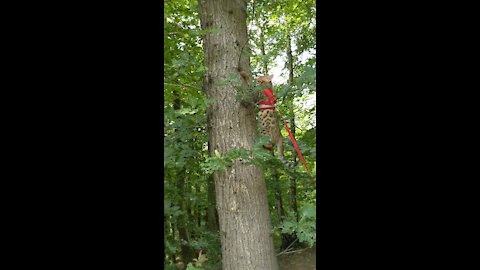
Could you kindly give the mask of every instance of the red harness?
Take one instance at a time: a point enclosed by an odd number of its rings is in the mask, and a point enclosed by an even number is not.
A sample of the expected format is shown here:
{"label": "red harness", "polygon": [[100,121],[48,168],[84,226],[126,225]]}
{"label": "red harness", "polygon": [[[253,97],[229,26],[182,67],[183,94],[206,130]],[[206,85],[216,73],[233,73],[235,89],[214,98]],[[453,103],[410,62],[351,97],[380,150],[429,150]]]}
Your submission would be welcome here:
{"label": "red harness", "polygon": [[276,99],[273,95],[273,91],[270,89],[267,88],[262,91],[267,97],[267,99],[265,99],[257,103],[259,105],[271,105],[269,106],[260,106],[260,110],[275,109],[275,107],[274,105],[276,101]]}

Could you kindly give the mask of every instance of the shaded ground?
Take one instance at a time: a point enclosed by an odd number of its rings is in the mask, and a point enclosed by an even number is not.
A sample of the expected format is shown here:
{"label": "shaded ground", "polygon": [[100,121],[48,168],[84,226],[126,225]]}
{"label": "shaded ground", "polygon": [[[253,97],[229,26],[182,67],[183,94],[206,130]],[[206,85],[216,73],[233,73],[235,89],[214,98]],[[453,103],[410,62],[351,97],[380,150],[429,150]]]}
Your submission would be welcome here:
{"label": "shaded ground", "polygon": [[278,258],[279,270],[312,270],[316,269],[316,247],[288,254],[280,255]]}
{"label": "shaded ground", "polygon": [[[285,254],[278,256],[279,270],[316,270],[316,247],[307,249],[301,250],[296,252]],[[216,265],[210,265],[204,267],[207,269],[212,269],[221,270],[221,262]],[[164,269],[169,270],[169,269],[176,270],[175,266],[171,265]]]}

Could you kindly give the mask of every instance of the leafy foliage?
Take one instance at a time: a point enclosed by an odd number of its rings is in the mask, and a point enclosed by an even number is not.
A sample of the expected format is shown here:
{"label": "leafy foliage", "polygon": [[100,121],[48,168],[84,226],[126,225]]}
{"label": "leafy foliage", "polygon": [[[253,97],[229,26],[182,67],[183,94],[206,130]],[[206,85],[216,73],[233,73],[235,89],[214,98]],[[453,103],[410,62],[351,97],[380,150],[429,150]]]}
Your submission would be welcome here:
{"label": "leafy foliage", "polygon": [[288,220],[284,221],[280,227],[283,233],[290,234],[295,233],[298,238],[300,242],[307,243],[311,247],[315,244],[316,240],[316,209],[315,205],[305,204],[302,208],[300,212],[300,219],[298,222],[292,217]]}

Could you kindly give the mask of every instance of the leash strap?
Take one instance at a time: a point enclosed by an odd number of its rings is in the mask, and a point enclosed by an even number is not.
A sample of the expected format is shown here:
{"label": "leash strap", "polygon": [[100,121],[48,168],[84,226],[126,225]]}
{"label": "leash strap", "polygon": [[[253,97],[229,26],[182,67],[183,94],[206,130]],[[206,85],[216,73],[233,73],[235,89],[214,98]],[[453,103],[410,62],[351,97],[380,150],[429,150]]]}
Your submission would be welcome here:
{"label": "leash strap", "polygon": [[311,175],[310,171],[309,170],[301,152],[296,142],[292,133],[291,132],[287,123],[281,114],[279,113],[283,121],[290,138],[295,149],[303,165],[309,174]]}

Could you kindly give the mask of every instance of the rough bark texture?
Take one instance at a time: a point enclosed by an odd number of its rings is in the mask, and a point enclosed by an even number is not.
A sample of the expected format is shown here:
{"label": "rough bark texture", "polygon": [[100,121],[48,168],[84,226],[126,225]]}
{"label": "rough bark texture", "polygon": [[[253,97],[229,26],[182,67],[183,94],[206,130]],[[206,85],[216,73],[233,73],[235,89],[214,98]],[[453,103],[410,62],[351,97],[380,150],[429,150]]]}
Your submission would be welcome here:
{"label": "rough bark texture", "polygon": [[[211,155],[216,151],[223,155],[229,151],[241,147],[252,150],[256,137],[256,124],[254,108],[242,106],[235,98],[237,89],[231,85],[217,85],[221,82],[230,78],[231,74],[238,74],[238,70],[248,71],[249,59],[241,56],[241,52],[247,42],[246,11],[246,2],[237,0],[199,0],[202,29],[220,29],[220,32],[207,32],[204,37],[205,64],[208,69],[204,78],[204,88],[209,99],[215,101],[208,109],[208,129]],[[222,249],[223,270],[278,270],[277,259],[274,252],[268,206],[266,186],[262,171],[254,166],[247,166],[236,160],[233,165],[223,170],[214,173],[217,207],[219,219]]]}

